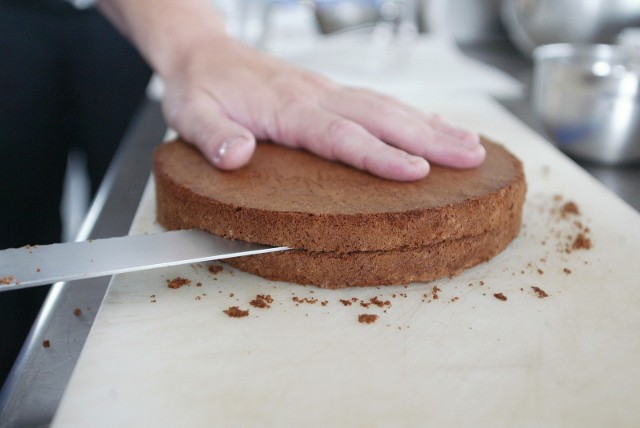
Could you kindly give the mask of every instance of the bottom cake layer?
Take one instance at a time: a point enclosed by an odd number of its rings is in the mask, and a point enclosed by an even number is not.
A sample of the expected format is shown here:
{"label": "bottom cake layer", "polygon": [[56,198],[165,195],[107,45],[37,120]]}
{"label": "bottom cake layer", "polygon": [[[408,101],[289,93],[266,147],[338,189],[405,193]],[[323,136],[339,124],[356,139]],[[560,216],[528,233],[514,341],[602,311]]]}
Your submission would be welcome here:
{"label": "bottom cake layer", "polygon": [[519,234],[521,219],[518,214],[507,225],[479,235],[446,241],[420,248],[383,251],[340,253],[293,250],[236,258],[225,260],[228,264],[242,270],[271,280],[291,282],[334,289],[349,287],[405,284],[415,282],[427,282],[446,276],[453,276],[468,268],[489,260],[503,250]]}

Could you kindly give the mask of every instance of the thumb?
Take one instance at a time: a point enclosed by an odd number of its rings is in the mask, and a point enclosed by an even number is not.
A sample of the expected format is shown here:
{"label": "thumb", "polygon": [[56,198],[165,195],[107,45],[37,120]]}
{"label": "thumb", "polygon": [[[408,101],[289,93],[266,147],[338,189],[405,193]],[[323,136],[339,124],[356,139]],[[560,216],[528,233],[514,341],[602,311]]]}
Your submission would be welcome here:
{"label": "thumb", "polygon": [[198,148],[205,157],[215,166],[224,170],[231,170],[239,168],[248,163],[256,147],[255,137],[249,130],[227,117],[215,101],[203,100],[191,101],[186,105],[168,112],[167,116],[169,123],[184,139]]}

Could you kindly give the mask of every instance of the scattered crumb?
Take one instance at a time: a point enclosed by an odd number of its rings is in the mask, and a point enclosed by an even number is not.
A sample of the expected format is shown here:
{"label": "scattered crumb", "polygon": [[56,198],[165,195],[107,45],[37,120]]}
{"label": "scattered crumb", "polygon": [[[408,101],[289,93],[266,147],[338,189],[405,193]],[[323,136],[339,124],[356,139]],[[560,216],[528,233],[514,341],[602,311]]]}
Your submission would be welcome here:
{"label": "scattered crumb", "polygon": [[4,277],[0,278],[0,285],[8,285],[15,281],[15,277],[12,275],[8,275],[6,276],[2,276]]}
{"label": "scattered crumb", "polygon": [[14,282],[14,277],[13,275],[10,275],[0,278],[0,285],[7,285],[13,282]]}
{"label": "scattered crumb", "polygon": [[502,293],[495,293],[494,296],[497,299],[502,301],[506,301],[507,299],[507,297]]}
{"label": "scattered crumb", "polygon": [[41,272],[41,270],[38,266],[36,269],[36,272]]}
{"label": "scattered crumb", "polygon": [[374,297],[370,299],[370,303],[382,308],[382,307],[391,305],[390,301],[386,300],[384,301],[380,300],[377,296],[374,296]]}
{"label": "scattered crumb", "polygon": [[437,293],[441,291],[437,286],[433,286],[432,288],[433,298],[435,300],[439,299],[439,297]]}
{"label": "scattered crumb", "polygon": [[197,282],[196,285],[196,287],[202,287],[202,283],[201,282]]}
{"label": "scattered crumb", "polygon": [[270,308],[271,303],[273,303],[273,298],[269,295],[262,295],[260,294],[255,296],[257,297],[249,302],[251,306],[253,306],[257,308]]}
{"label": "scattered crumb", "polygon": [[571,247],[574,250],[580,249],[584,249],[588,250],[592,248],[592,243],[590,238],[586,237],[583,233],[579,233],[575,239]]}
{"label": "scattered crumb", "polygon": [[572,273],[571,269],[565,267],[563,270],[564,273],[568,275]]}
{"label": "scattered crumb", "polygon": [[73,312],[73,313],[76,317],[80,317],[82,314],[82,310],[78,307],[76,307]]}
{"label": "scattered crumb", "polygon": [[344,299],[340,299],[339,301],[345,306],[350,306],[352,305],[352,301]]}
{"label": "scattered crumb", "polygon": [[294,296],[291,300],[297,303],[303,303],[314,304],[318,302],[318,299],[314,298],[300,298],[296,296]]}
{"label": "scattered crumb", "polygon": [[217,274],[223,271],[223,267],[220,265],[209,265],[208,270],[209,272],[213,274]]}
{"label": "scattered crumb", "polygon": [[577,205],[572,201],[567,201],[563,206],[561,210],[561,215],[563,218],[569,215],[579,215],[580,213]]}
{"label": "scattered crumb", "polygon": [[49,339],[44,339],[42,343],[42,345],[44,348],[48,348],[52,345],[51,344]]}
{"label": "scattered crumb", "polygon": [[249,310],[243,310],[236,306],[232,306],[222,312],[226,314],[230,317],[234,318],[238,318],[245,317],[249,315]]}
{"label": "scattered crumb", "polygon": [[358,322],[362,323],[369,324],[373,323],[379,318],[378,315],[372,314],[360,314],[358,317]]}
{"label": "scattered crumb", "polygon": [[542,269],[538,268],[537,270],[538,274],[543,275],[544,273],[544,271]]}
{"label": "scattered crumb", "polygon": [[179,277],[177,277],[171,280],[167,280],[168,287],[173,289],[177,289],[185,285],[189,285],[192,281],[190,279]]}
{"label": "scattered crumb", "polygon": [[533,291],[537,294],[538,298],[544,298],[548,297],[548,295],[545,291],[540,288],[536,286],[532,286]]}

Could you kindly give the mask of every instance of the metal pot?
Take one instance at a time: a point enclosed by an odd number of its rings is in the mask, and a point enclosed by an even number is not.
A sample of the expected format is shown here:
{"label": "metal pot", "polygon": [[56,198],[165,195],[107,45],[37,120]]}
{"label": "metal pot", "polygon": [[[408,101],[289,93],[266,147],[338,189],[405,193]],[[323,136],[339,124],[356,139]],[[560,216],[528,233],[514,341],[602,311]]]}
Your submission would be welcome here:
{"label": "metal pot", "polygon": [[561,150],[575,157],[611,165],[640,161],[640,62],[631,49],[613,45],[592,45],[552,44],[537,48],[534,52],[534,75],[532,89],[532,98],[534,111],[550,137]]}
{"label": "metal pot", "polygon": [[501,17],[511,39],[522,52],[529,55],[537,46],[554,43],[612,43],[617,35],[622,29],[640,25],[640,0],[503,0],[501,10]]}

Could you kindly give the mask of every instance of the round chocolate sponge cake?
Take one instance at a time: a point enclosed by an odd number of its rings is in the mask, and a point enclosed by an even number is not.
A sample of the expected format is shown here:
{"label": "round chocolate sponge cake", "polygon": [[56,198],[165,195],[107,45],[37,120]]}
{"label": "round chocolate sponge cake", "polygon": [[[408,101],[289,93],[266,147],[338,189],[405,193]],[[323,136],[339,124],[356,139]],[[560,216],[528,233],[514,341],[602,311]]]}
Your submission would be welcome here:
{"label": "round chocolate sponge cake", "polygon": [[199,228],[229,238],[293,248],[289,251],[229,259],[228,263],[241,269],[270,279],[335,288],[358,286],[400,284],[418,281],[428,281],[454,274],[491,258],[504,249],[519,233],[526,187],[521,163],[502,147],[483,139],[488,158],[479,168],[460,170],[434,165],[428,177],[417,182],[403,183],[382,179],[341,164],[324,160],[304,151],[291,149],[261,141],[250,163],[238,171],[227,172],[216,169],[192,146],[180,140],[158,146],[154,159],[158,222],[169,229]]}
{"label": "round chocolate sponge cake", "polygon": [[[154,171],[157,201],[157,221],[168,229],[200,228],[224,237],[315,252],[334,252],[339,253],[423,250],[427,247],[463,239],[495,235],[498,229],[513,230],[519,225],[526,186],[521,162],[503,148],[485,139],[483,143],[487,151],[486,161],[479,168],[461,170],[432,165],[430,174],[423,180],[407,183],[386,180],[335,162],[328,161],[301,150],[296,150],[266,142],[260,142],[250,163],[241,169],[231,172],[216,169],[192,146],[180,140],[158,146],[154,156]],[[315,260],[319,255],[308,255]],[[497,253],[492,247],[488,253]]]}

